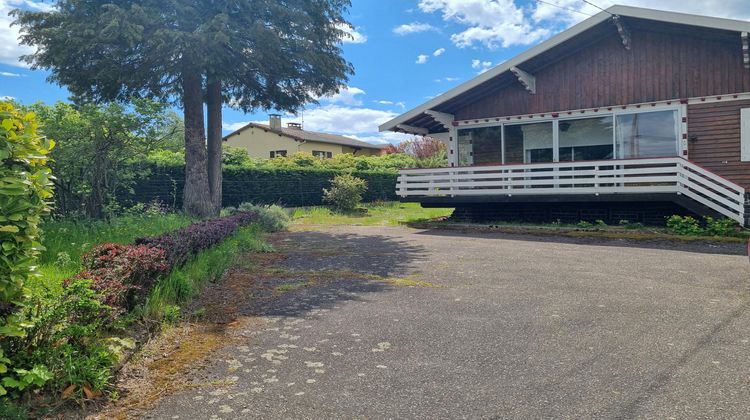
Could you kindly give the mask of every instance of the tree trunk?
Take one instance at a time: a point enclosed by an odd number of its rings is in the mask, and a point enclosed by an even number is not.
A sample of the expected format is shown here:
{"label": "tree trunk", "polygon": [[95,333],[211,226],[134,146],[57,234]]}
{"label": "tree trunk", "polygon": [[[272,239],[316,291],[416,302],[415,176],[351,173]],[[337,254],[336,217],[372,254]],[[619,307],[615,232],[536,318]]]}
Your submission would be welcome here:
{"label": "tree trunk", "polygon": [[207,144],[208,156],[208,174],[210,194],[215,216],[218,215],[222,206],[222,112],[221,81],[215,80],[208,80],[206,101],[208,118],[207,116],[208,140]]}
{"label": "tree trunk", "polygon": [[204,119],[201,74],[192,70],[186,70],[182,76],[185,137],[185,181],[183,201],[183,208],[187,215],[195,217],[209,217],[214,213],[210,195],[207,170],[207,157],[204,126]]}

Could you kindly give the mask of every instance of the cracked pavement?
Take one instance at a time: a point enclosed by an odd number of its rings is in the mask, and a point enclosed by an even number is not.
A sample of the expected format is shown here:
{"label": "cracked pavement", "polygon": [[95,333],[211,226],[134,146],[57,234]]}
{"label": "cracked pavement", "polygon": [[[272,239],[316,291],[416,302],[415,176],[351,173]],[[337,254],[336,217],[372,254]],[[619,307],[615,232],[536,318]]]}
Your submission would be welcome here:
{"label": "cracked pavement", "polygon": [[[300,287],[260,306],[249,301],[239,314],[254,321],[239,325],[224,347],[213,352],[204,368],[194,374],[194,385],[164,398],[143,417],[164,419],[309,418],[744,418],[750,416],[750,315],[748,311],[750,268],[746,256],[714,254],[624,246],[614,241],[603,243],[552,242],[518,236],[416,230],[399,227],[348,227],[291,232],[278,238],[277,247],[288,257],[274,266],[287,271],[340,273],[338,278],[316,286]],[[404,287],[386,279],[414,279],[421,287]]]}

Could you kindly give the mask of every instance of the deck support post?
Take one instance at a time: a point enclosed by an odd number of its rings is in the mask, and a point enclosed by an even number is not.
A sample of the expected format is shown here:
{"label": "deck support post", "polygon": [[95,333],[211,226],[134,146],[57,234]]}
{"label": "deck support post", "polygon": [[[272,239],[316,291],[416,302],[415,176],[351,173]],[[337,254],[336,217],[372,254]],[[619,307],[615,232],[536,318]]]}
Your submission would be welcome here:
{"label": "deck support post", "polygon": [[631,50],[631,37],[630,32],[625,25],[620,16],[614,15],[612,19],[617,29],[622,41],[622,43],[626,50]]}

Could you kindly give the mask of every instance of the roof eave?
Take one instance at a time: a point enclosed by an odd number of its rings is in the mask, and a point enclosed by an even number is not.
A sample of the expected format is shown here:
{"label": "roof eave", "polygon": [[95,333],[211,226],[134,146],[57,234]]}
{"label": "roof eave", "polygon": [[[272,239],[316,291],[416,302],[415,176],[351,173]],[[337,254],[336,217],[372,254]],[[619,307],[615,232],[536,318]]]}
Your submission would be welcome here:
{"label": "roof eave", "polygon": [[517,66],[534,57],[578,35],[607,20],[613,15],[681,24],[741,32],[750,30],[750,22],[738,20],[703,16],[620,5],[615,5],[577,24],[501,64],[458,86],[380,125],[378,131],[397,131],[397,126],[406,122],[481,84],[510,70],[512,66]]}

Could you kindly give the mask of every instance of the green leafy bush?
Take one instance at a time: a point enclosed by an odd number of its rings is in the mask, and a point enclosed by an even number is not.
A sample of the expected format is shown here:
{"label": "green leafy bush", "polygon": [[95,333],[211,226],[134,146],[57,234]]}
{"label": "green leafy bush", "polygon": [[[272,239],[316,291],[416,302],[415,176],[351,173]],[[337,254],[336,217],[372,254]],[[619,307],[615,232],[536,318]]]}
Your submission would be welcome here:
{"label": "green leafy bush", "polygon": [[672,233],[679,235],[700,235],[704,232],[699,223],[695,218],[688,216],[673,215],[669,217],[668,216],[666,224],[668,230]]}
{"label": "green leafy bush", "polygon": [[737,233],[738,223],[733,220],[728,218],[724,218],[716,219],[709,216],[704,217],[705,225],[705,234],[712,236],[731,236]]}
{"label": "green leafy bush", "polygon": [[275,205],[258,205],[250,203],[242,203],[237,209],[238,211],[251,212],[256,214],[258,218],[257,222],[265,232],[276,232],[284,230],[289,226],[290,222],[289,214],[281,206]]}
{"label": "green leafy bush", "polygon": [[339,211],[353,211],[361,204],[363,195],[367,189],[367,181],[348,174],[344,174],[335,177],[331,182],[331,189],[323,189],[323,200],[335,209]]}
{"label": "green leafy bush", "polygon": [[585,229],[589,229],[593,227],[594,225],[591,223],[587,221],[582,221],[584,220],[580,221],[579,221],[576,226],[579,228]]}
{"label": "green leafy bush", "polygon": [[111,327],[111,308],[103,304],[88,280],[77,280],[68,284],[61,295],[48,294],[34,297],[21,311],[25,335],[3,339],[0,349],[0,363],[5,365],[0,393],[7,393],[17,398],[31,390],[45,388],[56,391],[73,386],[73,395],[82,397],[84,387],[97,394],[106,388],[111,378],[111,369],[119,359],[123,348],[132,346],[131,342],[103,334]]}
{"label": "green leafy bush", "polygon": [[34,113],[21,114],[11,103],[0,102],[0,240],[2,246],[0,250],[0,305],[0,340],[5,336],[23,334],[12,314],[24,295],[24,284],[29,277],[35,273],[35,264],[42,247],[39,241],[41,218],[50,211],[50,203],[53,193],[51,172],[47,165],[48,155],[54,146],[54,142],[41,136],[37,132],[38,125]]}

